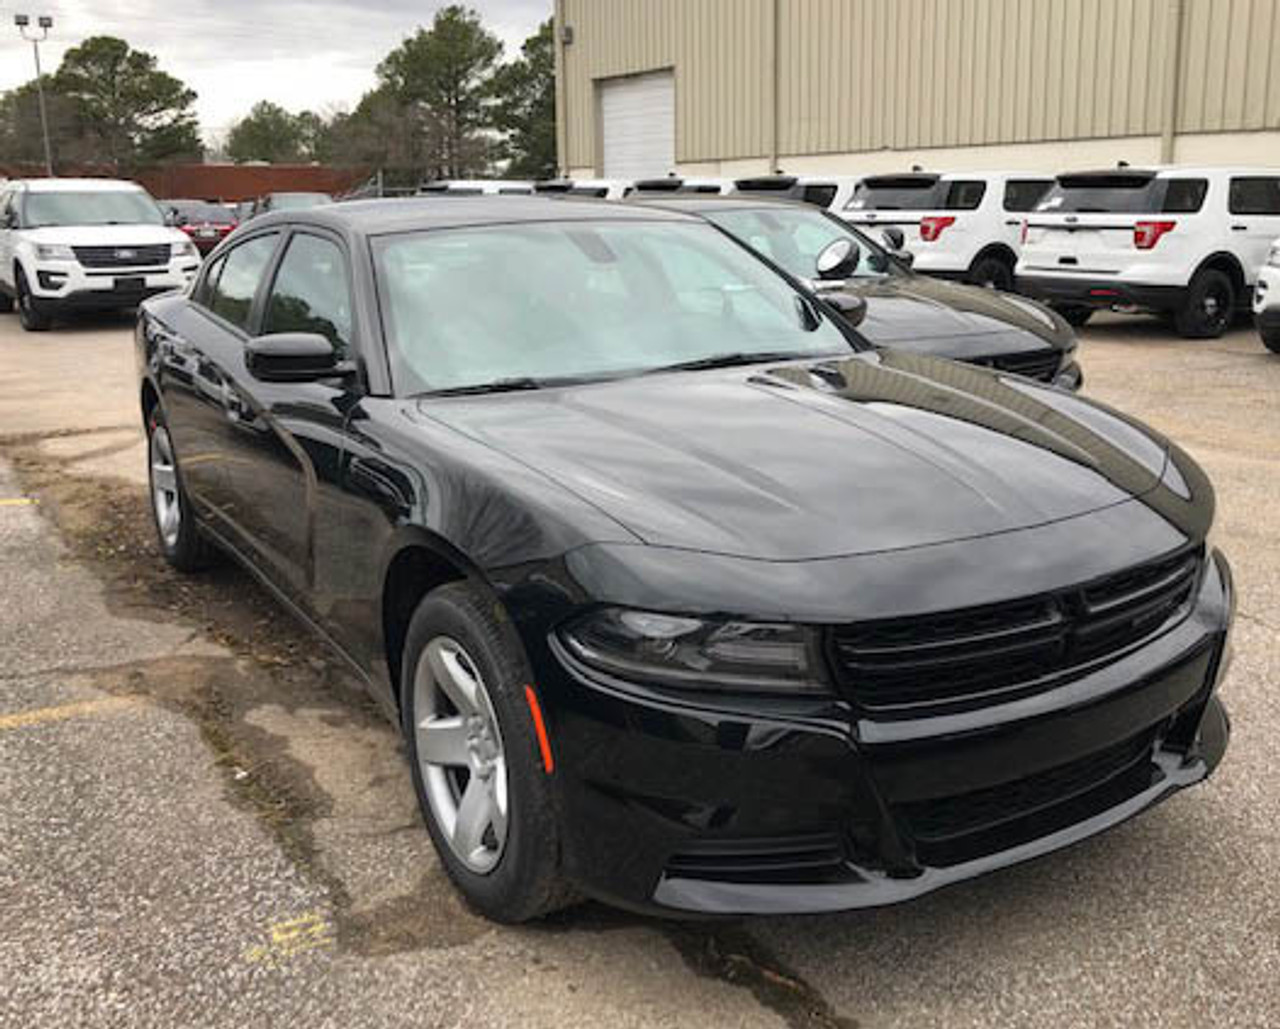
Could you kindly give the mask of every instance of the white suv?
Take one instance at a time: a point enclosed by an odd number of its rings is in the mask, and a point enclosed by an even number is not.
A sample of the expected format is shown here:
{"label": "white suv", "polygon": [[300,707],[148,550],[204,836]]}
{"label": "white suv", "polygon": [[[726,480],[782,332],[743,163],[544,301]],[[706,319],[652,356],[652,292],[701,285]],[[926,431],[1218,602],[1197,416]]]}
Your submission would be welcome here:
{"label": "white suv", "polygon": [[186,286],[200,266],[200,255],[187,235],[167,225],[161,209],[143,188],[132,182],[112,180],[36,179],[9,181],[0,186],[0,310],[12,310],[16,302],[22,326],[31,332],[47,329],[55,316],[69,309],[115,309],[135,306],[150,295]]}
{"label": "white suv", "polygon": [[1266,263],[1259,271],[1254,290],[1253,309],[1256,326],[1265,346],[1274,353],[1280,354],[1280,238],[1272,243]]}
{"label": "white suv", "polygon": [[1280,235],[1280,169],[1169,167],[1143,170],[1123,166],[1103,171],[1065,174],[1027,219],[1022,256],[1017,271],[1019,289],[1049,303],[1078,325],[1096,308],[1156,311],[1170,316],[1179,334],[1189,338],[1217,338],[1228,328],[1237,309],[1244,307],[1273,240]]}
{"label": "white suv", "polygon": [[[905,174],[870,176],[862,179],[845,209],[836,213],[859,228],[896,230],[902,234],[901,244],[914,258],[914,269],[927,274],[1005,290],[1013,289],[1023,220],[1054,184],[1052,175],[1027,172],[960,172],[943,174],[916,172]],[[896,246],[895,232],[885,237]]]}
{"label": "white suv", "polygon": [[862,177],[853,175],[799,176],[776,174],[738,179],[735,183],[735,192],[802,201],[838,214],[850,204]]}

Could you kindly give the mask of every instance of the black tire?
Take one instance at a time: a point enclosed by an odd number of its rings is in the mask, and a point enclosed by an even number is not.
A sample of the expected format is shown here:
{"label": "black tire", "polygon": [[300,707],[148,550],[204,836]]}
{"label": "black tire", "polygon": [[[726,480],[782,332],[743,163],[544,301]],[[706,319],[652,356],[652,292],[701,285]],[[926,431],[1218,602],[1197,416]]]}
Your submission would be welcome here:
{"label": "black tire", "polygon": [[0,314],[5,314],[13,312],[15,305],[14,298],[10,294],[0,291]]}
{"label": "black tire", "polygon": [[[446,873],[471,907],[494,921],[511,924],[532,920],[572,903],[576,898],[561,878],[558,824],[548,772],[544,767],[541,748],[524,689],[532,679],[521,644],[493,598],[475,586],[457,582],[440,588],[425,597],[412,617],[406,638],[402,666],[402,720],[414,784],[423,818]],[[484,686],[497,720],[506,769],[507,815],[504,844],[493,868],[480,874],[459,856],[434,811],[418,750],[416,676],[431,643],[441,640],[459,645]]]}
{"label": "black tire", "polygon": [[968,280],[971,284],[995,289],[999,291],[1009,292],[1014,289],[1015,278],[1012,264],[996,255],[990,254],[979,256],[968,271]]}
{"label": "black tire", "polygon": [[[185,490],[175,451],[157,406],[149,419],[146,427],[148,444],[148,476],[150,505],[158,542],[165,561],[176,570],[185,573],[193,573],[203,570],[215,562],[219,553],[202,533]],[[172,472],[172,500],[177,518],[176,528],[163,526],[160,502],[157,498],[157,490],[169,485],[168,478],[163,479],[157,462],[162,434],[168,443]]]}
{"label": "black tire", "polygon": [[1265,347],[1273,353],[1280,354],[1280,328],[1259,329],[1259,333]]}
{"label": "black tire", "polygon": [[1084,306],[1062,305],[1051,305],[1056,312],[1073,327],[1078,328],[1083,327],[1090,320],[1094,313],[1094,309]]}
{"label": "black tire", "polygon": [[1182,305],[1174,313],[1174,327],[1181,337],[1192,339],[1211,339],[1220,337],[1230,326],[1235,313],[1236,295],[1231,279],[1224,273],[1215,269],[1203,269],[1194,276],[1189,285]]}
{"label": "black tire", "polygon": [[16,274],[16,301],[20,323],[24,330],[31,332],[45,332],[51,327],[52,319],[47,310],[41,307],[31,293],[23,270],[18,268]]}

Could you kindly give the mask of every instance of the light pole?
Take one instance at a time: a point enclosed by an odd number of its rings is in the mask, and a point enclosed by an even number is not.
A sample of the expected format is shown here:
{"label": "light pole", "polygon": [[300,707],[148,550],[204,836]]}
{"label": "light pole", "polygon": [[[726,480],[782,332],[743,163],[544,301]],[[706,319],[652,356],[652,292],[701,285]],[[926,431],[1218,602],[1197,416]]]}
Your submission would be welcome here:
{"label": "light pole", "polygon": [[39,53],[39,44],[47,38],[49,30],[53,25],[52,16],[42,15],[37,18],[38,36],[33,29],[29,36],[30,17],[25,14],[16,14],[14,20],[23,39],[32,43],[35,61],[37,91],[47,175],[53,178],[54,172]]}

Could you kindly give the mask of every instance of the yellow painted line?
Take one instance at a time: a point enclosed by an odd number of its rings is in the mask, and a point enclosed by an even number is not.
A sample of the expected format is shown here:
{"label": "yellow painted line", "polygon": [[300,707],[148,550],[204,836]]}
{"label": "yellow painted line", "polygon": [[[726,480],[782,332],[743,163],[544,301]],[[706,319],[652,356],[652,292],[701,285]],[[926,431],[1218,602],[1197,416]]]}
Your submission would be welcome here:
{"label": "yellow painted line", "polygon": [[30,498],[25,497],[21,498],[0,498],[0,507],[11,507],[35,505],[39,501],[35,498]]}
{"label": "yellow painted line", "polygon": [[140,698],[135,696],[106,697],[98,700],[75,702],[62,705],[19,712],[0,716],[0,731],[15,730],[134,706],[140,702]]}
{"label": "yellow painted line", "polygon": [[244,952],[244,959],[249,962],[275,965],[309,951],[332,947],[336,942],[336,932],[332,923],[320,912],[307,912],[301,916],[269,925],[266,942]]}

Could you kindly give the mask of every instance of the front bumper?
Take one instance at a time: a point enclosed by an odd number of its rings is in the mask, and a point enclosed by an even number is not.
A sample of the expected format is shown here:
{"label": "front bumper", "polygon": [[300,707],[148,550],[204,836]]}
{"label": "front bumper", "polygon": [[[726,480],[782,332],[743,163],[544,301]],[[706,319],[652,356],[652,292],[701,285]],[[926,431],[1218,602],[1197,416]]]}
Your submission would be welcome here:
{"label": "front bumper", "polygon": [[39,265],[27,276],[37,308],[49,313],[69,309],[108,309],[134,306],[151,296],[187,286],[199,270],[199,259],[195,257],[182,257],[161,268],[127,269],[86,269],[73,262],[51,262]]}
{"label": "front bumper", "polygon": [[1052,305],[1106,309],[1114,307],[1134,307],[1152,310],[1171,310],[1180,306],[1185,298],[1186,286],[1135,283],[1112,279],[1018,274],[1016,281],[1017,292]]}
{"label": "front bumper", "polygon": [[773,914],[845,910],[892,903],[1044,854],[1103,831],[1208,776],[1224,757],[1230,724],[1214,692],[1227,667],[1233,598],[1228,566],[1220,556],[1209,562],[1191,611],[1176,626],[1116,661],[1048,692],[977,711],[889,721],[875,719],[840,700],[742,700],[711,703],[641,693],[589,677],[560,654],[560,682],[547,682],[557,701],[555,740],[565,871],[586,892],[620,906],[678,914]]}

